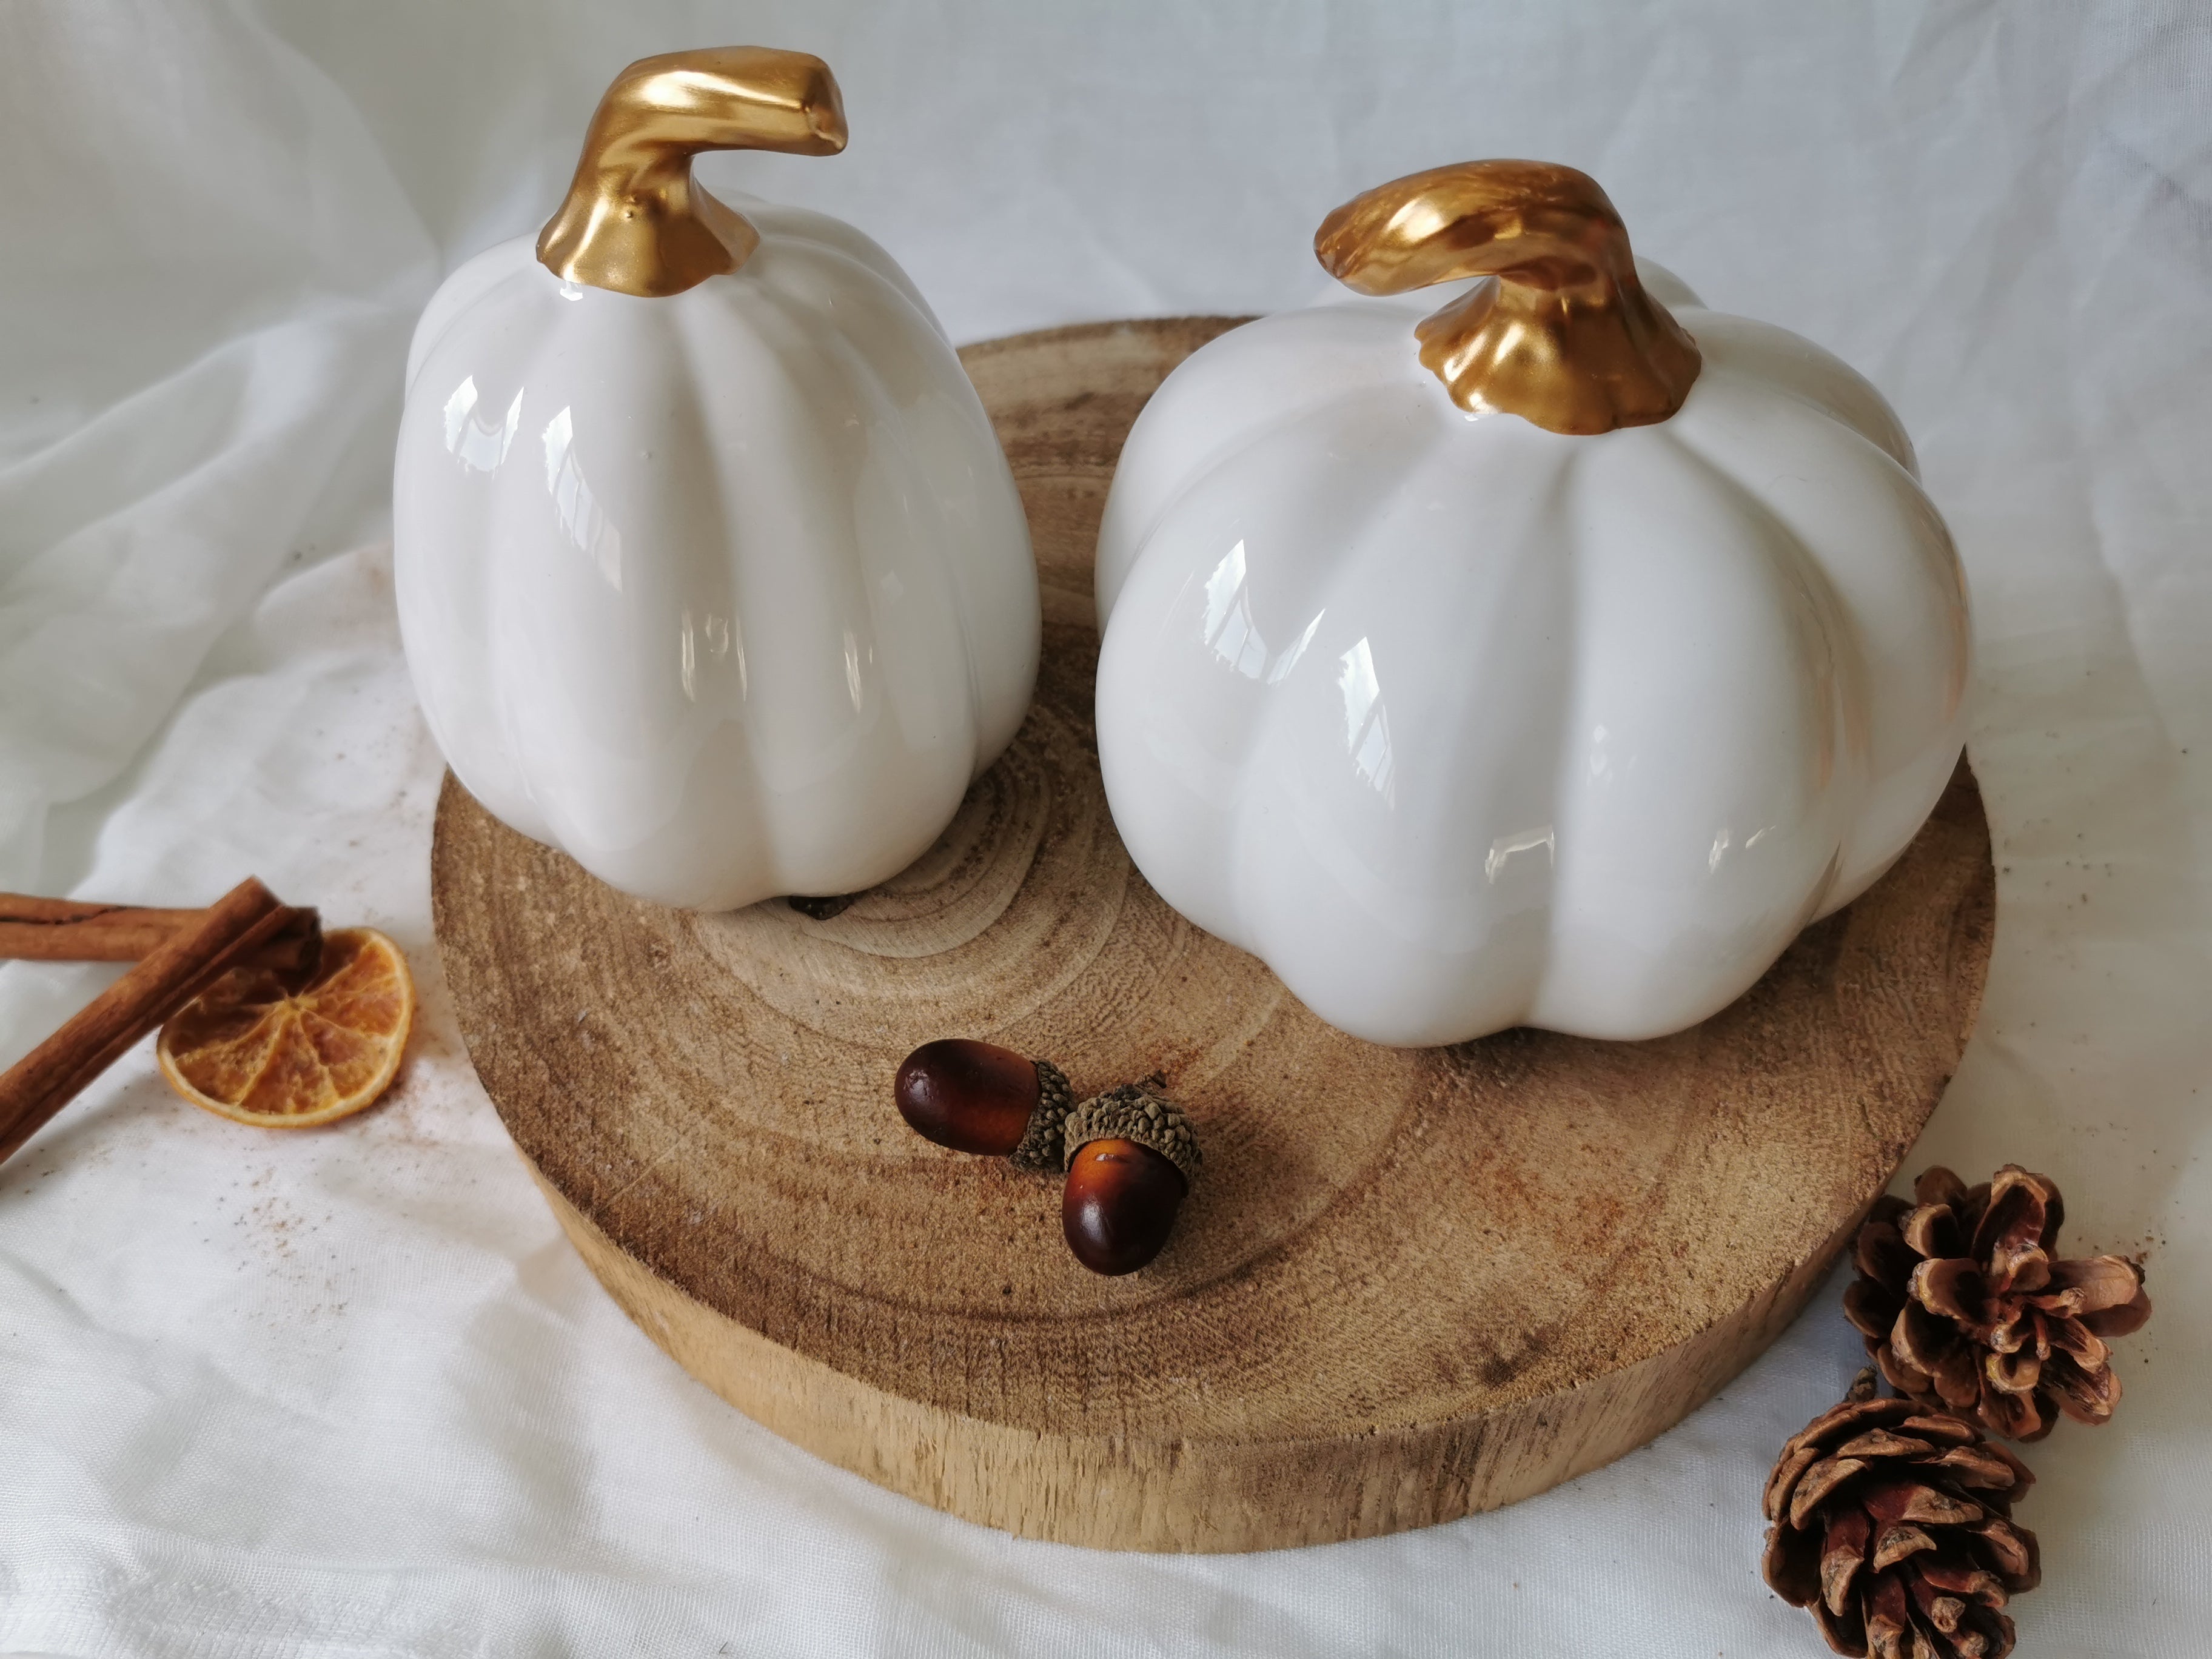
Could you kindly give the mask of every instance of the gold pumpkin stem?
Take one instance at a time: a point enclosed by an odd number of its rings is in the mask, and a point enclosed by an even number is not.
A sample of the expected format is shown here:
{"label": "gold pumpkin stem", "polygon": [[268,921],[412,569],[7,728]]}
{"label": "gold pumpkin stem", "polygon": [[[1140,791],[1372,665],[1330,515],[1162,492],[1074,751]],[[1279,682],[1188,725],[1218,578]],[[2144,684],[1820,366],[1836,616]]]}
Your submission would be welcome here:
{"label": "gold pumpkin stem", "polygon": [[1316,254],[1326,270],[1361,294],[1389,295],[1473,276],[1493,276],[1416,325],[1421,358],[1464,410],[1513,412],[1550,431],[1583,436],[1667,420],[1680,408],[1702,366],[1697,344],[1639,283],[1624,223],[1600,186],[1584,173],[1558,164],[1501,160],[1461,163],[1408,176],[1367,191],[1330,213],[1316,233]]}
{"label": "gold pumpkin stem", "polygon": [[696,185],[690,159],[703,149],[757,149],[805,155],[836,155],[848,141],[840,91],[827,64],[808,54],[756,47],[734,47],[665,54],[632,63],[611,83],[595,112],[568,196],[542,231],[536,247],[540,263],[565,280],[641,297],[670,296],[741,266],[759,244],[758,232],[744,216]]}

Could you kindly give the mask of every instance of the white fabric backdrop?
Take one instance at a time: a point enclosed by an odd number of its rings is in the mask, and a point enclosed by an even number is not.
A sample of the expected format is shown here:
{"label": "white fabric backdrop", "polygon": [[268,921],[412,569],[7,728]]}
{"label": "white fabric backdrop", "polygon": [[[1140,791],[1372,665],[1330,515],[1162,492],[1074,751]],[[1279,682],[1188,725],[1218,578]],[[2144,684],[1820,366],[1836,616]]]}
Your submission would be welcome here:
{"label": "white fabric backdrop", "polygon": [[[2212,1623],[2212,1432],[2200,1402],[2207,1355],[2212,854],[2212,20],[2191,4],[1584,5],[1060,4],[387,0],[377,5],[11,0],[0,21],[0,886],[169,904],[206,901],[244,874],[399,937],[423,977],[425,1029],[397,1097],[338,1130],[273,1138],[182,1109],[136,1054],[0,1171],[0,1650],[133,1656],[1087,1653],[1749,1656],[1819,1651],[1809,1623],[1759,1584],[1757,1488],[1778,1441],[1836,1395],[1859,1358],[1829,1290],[1768,1357],[1680,1428],[1608,1468],[1513,1510],[1404,1537],[1246,1559],[1118,1558],[1012,1540],[892,1498],[780,1443],[685,1379],[599,1293],[528,1186],[459,1049],[427,920],[428,819],[439,771],[398,659],[381,520],[406,331],[442,270],[550,210],[598,90],[646,52],[746,40],[812,49],[838,69],[855,136],[836,161],[717,157],[705,174],[848,216],[899,256],[959,339],[1105,316],[1279,308],[1323,291],[1307,241],[1321,214],[1355,190],[1424,165],[1494,153],[1569,161],[1603,180],[1638,240],[1717,304],[1797,328],[1869,372],[1902,411],[1971,569],[1981,655],[1973,753],[2000,839],[2000,933],[1982,1030],[1911,1168],[2021,1160],[2061,1180],[2081,1246],[2147,1251],[2158,1317],[2124,1347],[2118,1419],[2032,1450],[2047,1585],[2018,1604],[2025,1654],[2195,1656]],[[0,1058],[13,1059],[100,984],[104,969],[0,968]]]}

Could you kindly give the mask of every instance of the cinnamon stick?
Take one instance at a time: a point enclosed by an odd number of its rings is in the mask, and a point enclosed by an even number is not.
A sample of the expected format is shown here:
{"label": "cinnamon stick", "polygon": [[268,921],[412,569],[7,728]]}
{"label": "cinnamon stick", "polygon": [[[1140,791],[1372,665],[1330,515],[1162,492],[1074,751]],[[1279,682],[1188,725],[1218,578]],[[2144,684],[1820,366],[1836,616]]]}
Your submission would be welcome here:
{"label": "cinnamon stick", "polygon": [[4,1162],[64,1106],[124,1053],[167,1020],[218,977],[287,927],[297,927],[299,915],[251,877],[183,930],[177,931],[0,1079],[0,1162]]}
{"label": "cinnamon stick", "polygon": [[174,933],[203,920],[206,911],[104,904],[14,894],[0,894],[0,957],[23,959],[74,961],[135,961],[150,954]]}
{"label": "cinnamon stick", "polygon": [[[136,961],[147,957],[177,933],[198,925],[210,913],[204,909],[179,909],[101,903],[0,892],[0,959],[58,961]],[[294,922],[274,935],[255,957],[253,964],[287,972],[313,967],[316,917],[312,908],[295,909]]]}

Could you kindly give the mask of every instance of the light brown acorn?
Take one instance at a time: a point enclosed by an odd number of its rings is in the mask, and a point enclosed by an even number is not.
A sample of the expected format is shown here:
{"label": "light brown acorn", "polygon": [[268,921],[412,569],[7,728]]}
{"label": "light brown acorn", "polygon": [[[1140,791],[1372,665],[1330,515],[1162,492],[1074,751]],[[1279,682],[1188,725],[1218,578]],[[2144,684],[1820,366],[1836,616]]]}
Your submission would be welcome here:
{"label": "light brown acorn", "polygon": [[1078,1106],[1060,1126],[1068,1169],[1062,1204],[1063,1231],[1070,1249],[1083,1266],[1104,1276],[1128,1273],[1151,1262],[1163,1249],[1201,1160],[1197,1141],[1182,1111],[1149,1082],[1121,1085]]}
{"label": "light brown acorn", "polygon": [[1054,1171],[1063,1164],[1061,1127],[1074,1101],[1067,1079],[1053,1063],[979,1040],[952,1038],[926,1042],[906,1057],[895,1079],[895,1100],[908,1124],[927,1139],[953,1150],[981,1155],[1005,1156],[1019,1169]]}

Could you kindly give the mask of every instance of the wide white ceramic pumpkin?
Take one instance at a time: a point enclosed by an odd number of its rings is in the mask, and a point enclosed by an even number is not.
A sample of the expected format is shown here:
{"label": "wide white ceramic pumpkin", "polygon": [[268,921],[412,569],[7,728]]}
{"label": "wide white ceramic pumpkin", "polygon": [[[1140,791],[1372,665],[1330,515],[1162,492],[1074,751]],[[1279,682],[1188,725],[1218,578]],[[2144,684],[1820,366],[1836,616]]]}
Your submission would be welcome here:
{"label": "wide white ceramic pumpkin", "polygon": [[924,852],[1024,718],[1036,672],[1041,617],[1024,520],[1009,471],[980,402],[928,307],[890,258],[858,231],[823,215],[744,199],[740,214],[690,181],[692,152],[736,146],[827,155],[843,146],[843,118],[827,67],[801,54],[740,49],[645,60],[624,71],[601,104],[568,200],[540,238],[498,246],[455,272],[427,308],[414,337],[393,488],[398,610],[410,668],[430,727],[460,781],[494,814],[628,891],[682,906],[724,908],[779,894],[846,894],[884,880]]}
{"label": "wide white ceramic pumpkin", "polygon": [[1961,568],[1897,420],[1871,386],[1832,356],[1784,330],[1705,309],[1677,280],[1633,262],[1618,217],[1594,182],[1565,168],[1506,161],[1446,168],[1383,186],[1331,215],[1316,244],[1332,272],[1372,294],[1483,276],[1425,321],[1437,296],[1355,299],[1260,320],[1218,338],[1176,369],[1140,415],[1119,464],[1097,549],[1099,751],[1114,821],[1144,877],[1196,925],[1259,956],[1323,1019],[1378,1043],[1443,1044],[1524,1024],[1604,1038],[1646,1038],[1695,1024],[1747,990],[1805,925],[1861,894],[1905,848],[1951,776],[1963,744],[1971,646]]}

